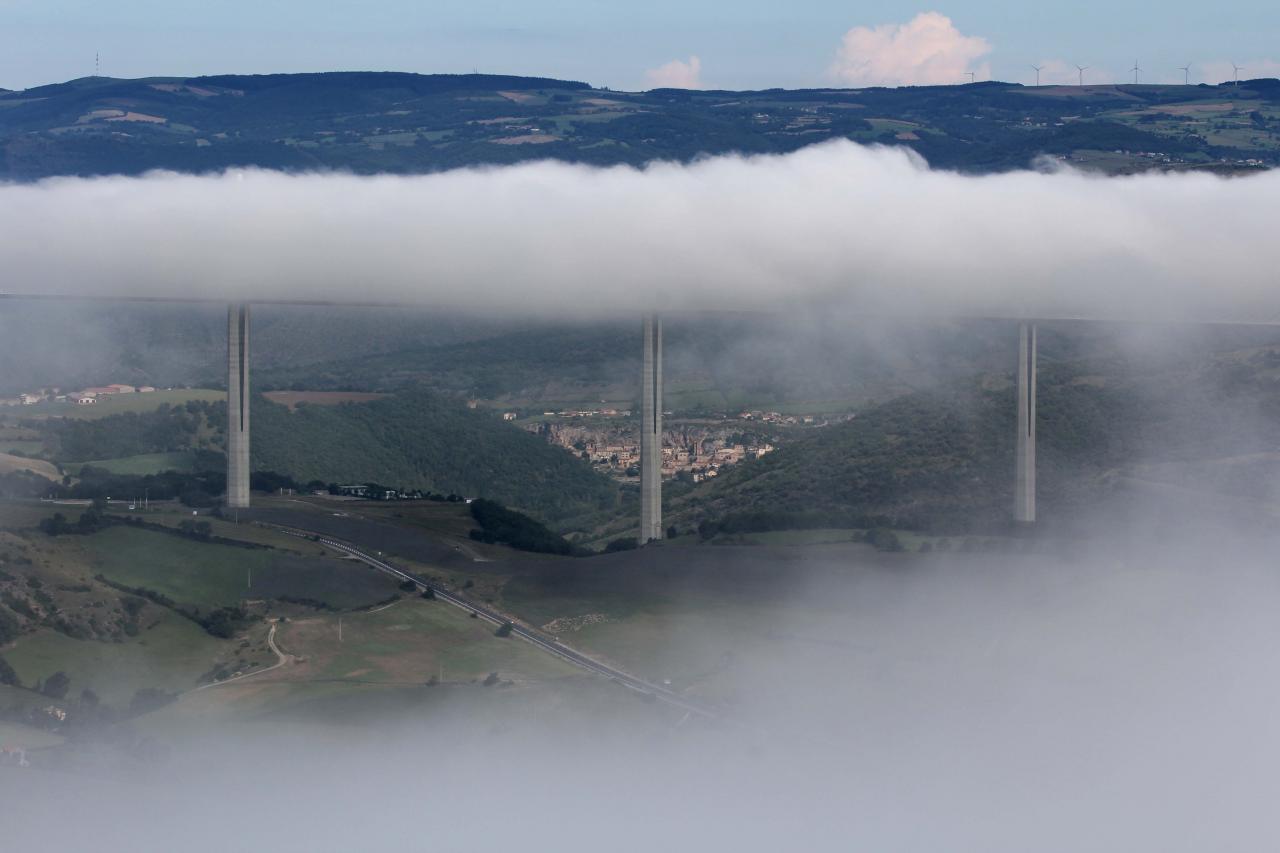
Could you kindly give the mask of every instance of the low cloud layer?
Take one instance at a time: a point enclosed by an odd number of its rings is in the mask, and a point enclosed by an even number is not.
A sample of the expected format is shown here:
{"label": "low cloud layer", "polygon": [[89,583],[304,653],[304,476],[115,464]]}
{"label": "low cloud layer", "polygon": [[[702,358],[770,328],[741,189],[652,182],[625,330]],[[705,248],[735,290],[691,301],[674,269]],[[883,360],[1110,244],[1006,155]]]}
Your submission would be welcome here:
{"label": "low cloud layer", "polygon": [[697,89],[702,87],[701,76],[701,62],[699,56],[693,55],[687,61],[673,60],[663,65],[645,72],[645,84],[647,88],[664,88]]}
{"label": "low cloud layer", "polygon": [[252,170],[203,177],[156,173],[142,178],[53,179],[34,184],[0,186],[0,260],[8,293],[405,302],[492,314],[610,316],[653,309],[776,309],[800,304],[838,302],[860,311],[1002,316],[1280,321],[1280,297],[1273,280],[1280,256],[1273,225],[1280,210],[1280,172],[1230,180],[1199,174],[1103,179],[1065,171],[971,177],[933,170],[905,150],[860,147],[840,140],[783,156],[709,158],[692,163],[599,169],[553,162],[461,170],[419,177],[284,174]]}
{"label": "low cloud layer", "polygon": [[884,24],[873,27],[857,26],[846,32],[829,71],[842,84],[856,86],[945,85],[967,82],[967,74],[973,71],[978,78],[990,78],[990,65],[979,61],[992,51],[985,38],[963,35],[948,17],[937,12],[924,12],[905,24]]}

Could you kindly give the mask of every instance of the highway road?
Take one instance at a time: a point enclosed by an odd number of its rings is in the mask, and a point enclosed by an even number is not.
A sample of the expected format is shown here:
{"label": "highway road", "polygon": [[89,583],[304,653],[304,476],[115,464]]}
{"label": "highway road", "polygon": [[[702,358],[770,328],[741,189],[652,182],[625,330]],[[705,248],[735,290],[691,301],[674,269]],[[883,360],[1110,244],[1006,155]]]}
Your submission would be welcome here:
{"label": "highway road", "polygon": [[435,584],[429,584],[419,578],[396,567],[382,558],[371,555],[352,544],[310,531],[289,526],[259,521],[257,523],[290,535],[315,541],[354,558],[378,570],[404,581],[410,581],[423,591],[430,587],[437,599],[474,614],[478,617],[496,625],[511,624],[511,634],[579,668],[607,678],[623,686],[689,712],[711,718],[719,715],[712,708],[601,662],[560,642],[555,638],[520,623],[475,601]]}

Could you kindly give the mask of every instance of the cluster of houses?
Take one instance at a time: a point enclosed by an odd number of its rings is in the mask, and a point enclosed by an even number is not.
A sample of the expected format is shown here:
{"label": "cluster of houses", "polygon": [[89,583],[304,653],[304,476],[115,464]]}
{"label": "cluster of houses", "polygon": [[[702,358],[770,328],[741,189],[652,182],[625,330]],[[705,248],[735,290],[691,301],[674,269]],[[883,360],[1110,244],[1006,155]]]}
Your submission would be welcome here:
{"label": "cluster of houses", "polygon": [[150,386],[134,386],[123,384],[112,384],[99,387],[91,387],[78,391],[64,393],[58,387],[35,392],[24,393],[12,398],[0,398],[0,405],[11,406],[28,406],[46,402],[69,402],[78,405],[94,405],[102,398],[114,395],[155,392],[157,388]]}
{"label": "cluster of houses", "polygon": [[743,411],[738,414],[739,419],[750,421],[756,421],[774,424],[799,425],[814,425],[819,422],[814,416],[808,415],[801,416],[789,415],[784,415],[778,412],[752,411]]}
{"label": "cluster of houses", "polygon": [[[736,464],[746,459],[755,459],[772,452],[775,448],[770,442],[758,445],[728,444],[720,439],[709,439],[687,445],[663,443],[661,473],[668,479],[687,472],[695,483],[716,477],[723,467]],[[585,452],[592,463],[625,475],[639,465],[639,447],[635,443],[598,445],[588,443]]]}
{"label": "cluster of houses", "polygon": [[[696,482],[716,477],[724,467],[766,455],[775,449],[771,443],[745,444],[737,443],[723,427],[684,427],[664,431],[661,469],[664,477],[671,478],[686,474]],[[525,428],[544,436],[551,443],[579,455],[622,480],[638,476],[639,448],[633,430],[626,429],[543,423],[531,424]]]}

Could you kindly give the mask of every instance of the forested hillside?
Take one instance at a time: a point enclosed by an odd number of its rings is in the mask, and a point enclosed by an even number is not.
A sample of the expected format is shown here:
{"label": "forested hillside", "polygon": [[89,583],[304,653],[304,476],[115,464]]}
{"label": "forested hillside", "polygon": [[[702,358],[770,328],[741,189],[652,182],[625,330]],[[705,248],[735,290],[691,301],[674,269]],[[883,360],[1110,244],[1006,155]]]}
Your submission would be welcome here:
{"label": "forested hillside", "polygon": [[[1060,517],[1093,509],[1122,483],[1142,482],[1188,489],[1200,494],[1272,502],[1280,495],[1280,352],[1269,347],[1216,353],[1184,363],[1064,359],[1041,365],[1038,405],[1038,497],[1044,512]],[[1012,499],[1015,431],[1014,393],[1009,380],[990,376],[947,392],[914,393],[868,408],[852,421],[819,430],[762,458],[733,467],[718,478],[670,501],[669,514],[682,528],[752,513],[751,527],[786,527],[804,513],[859,522],[875,516],[894,526],[950,532],[998,528],[1008,524]]]}
{"label": "forested hillside", "polygon": [[424,392],[406,392],[381,401],[333,406],[300,405],[293,411],[260,398],[254,400],[252,469],[286,473],[297,480],[351,483],[377,482],[385,485],[488,498],[543,519],[556,522],[617,507],[617,487],[583,461],[529,433],[505,423],[490,413],[467,410],[457,402]]}

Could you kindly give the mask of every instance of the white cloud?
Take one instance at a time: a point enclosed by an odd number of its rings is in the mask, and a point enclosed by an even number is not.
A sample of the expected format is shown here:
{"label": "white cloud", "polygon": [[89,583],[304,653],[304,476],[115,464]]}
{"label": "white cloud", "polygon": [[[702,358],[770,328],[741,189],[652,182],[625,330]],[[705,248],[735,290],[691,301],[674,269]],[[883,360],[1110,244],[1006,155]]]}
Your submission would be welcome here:
{"label": "white cloud", "polygon": [[663,65],[645,72],[645,82],[646,88],[664,88],[697,89],[703,86],[700,78],[701,68],[701,62],[699,56],[693,55],[687,61],[673,60]]}
{"label": "white cloud", "polygon": [[1107,179],[1069,172],[1020,172],[978,177],[933,170],[904,148],[865,148],[842,140],[779,156],[722,156],[681,164],[599,168],[553,162],[459,170],[415,177],[295,174],[261,171],[202,176],[159,173],[139,178],[58,179],[0,186],[0,287],[11,292],[228,299],[297,299],[406,302],[494,314],[616,316],[648,310],[771,309],[798,303],[850,305],[870,312],[951,315],[1280,321],[1274,272],[1280,265],[1274,225],[1280,215],[1280,170],[1237,180],[1192,173]]}
{"label": "white cloud", "polygon": [[[1206,62],[1193,64],[1191,82],[1215,84],[1234,81],[1235,75],[1232,60],[1214,60]],[[1243,80],[1270,77],[1280,77],[1280,60],[1254,58],[1246,61],[1237,60],[1234,64],[1240,66],[1239,79]]]}
{"label": "white cloud", "polygon": [[968,82],[967,73],[973,71],[979,79],[991,77],[988,63],[975,64],[992,50],[985,38],[965,35],[958,31],[949,18],[937,12],[924,12],[904,24],[886,24],[873,27],[853,27],[845,35],[828,72],[840,82],[852,86],[885,85],[942,85]]}

